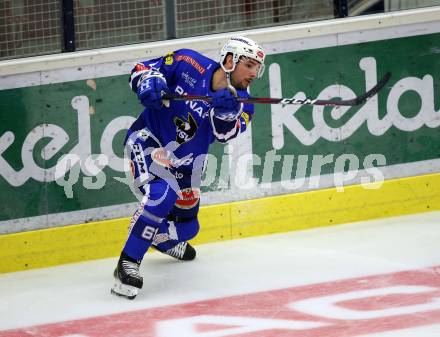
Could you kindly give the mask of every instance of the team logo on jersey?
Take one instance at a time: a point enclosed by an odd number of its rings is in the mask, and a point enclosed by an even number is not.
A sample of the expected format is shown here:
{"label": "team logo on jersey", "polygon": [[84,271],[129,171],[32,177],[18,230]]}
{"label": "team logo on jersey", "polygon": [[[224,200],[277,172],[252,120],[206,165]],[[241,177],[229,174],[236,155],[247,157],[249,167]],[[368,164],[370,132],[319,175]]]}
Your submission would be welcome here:
{"label": "team logo on jersey", "polygon": [[167,65],[171,65],[174,61],[174,52],[170,53],[168,53],[165,57],[165,64]]}
{"label": "team logo on jersey", "polygon": [[189,209],[194,207],[198,204],[200,197],[200,189],[198,188],[187,188],[178,192],[178,198],[176,202],[176,206],[179,208],[184,209]]}
{"label": "team logo on jersey", "polygon": [[187,142],[193,138],[196,132],[198,127],[196,122],[194,118],[191,113],[188,113],[188,120],[185,120],[180,118],[176,116],[174,119],[174,122],[176,126],[176,141],[180,144]]}

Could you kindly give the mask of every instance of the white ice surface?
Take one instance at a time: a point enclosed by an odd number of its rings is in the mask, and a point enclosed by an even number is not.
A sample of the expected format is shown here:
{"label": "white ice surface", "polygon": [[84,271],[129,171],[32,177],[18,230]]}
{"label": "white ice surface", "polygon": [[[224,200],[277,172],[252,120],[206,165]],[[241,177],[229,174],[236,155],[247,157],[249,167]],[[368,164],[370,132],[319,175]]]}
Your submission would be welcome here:
{"label": "white ice surface", "polygon": [[[112,258],[49,268],[0,275],[0,330],[16,328],[88,317],[221,297],[324,282],[371,275],[436,266],[440,265],[440,211],[423,214],[364,222],[303,231],[299,231],[197,246],[198,255],[195,261],[183,263],[158,253],[148,254],[140,268],[144,278],[144,287],[136,299],[131,301],[110,295],[110,288],[112,284],[112,273],[118,258]],[[370,336],[375,337],[440,336],[439,324],[413,329],[425,329],[426,334],[412,333],[405,330],[398,334],[384,333]]]}

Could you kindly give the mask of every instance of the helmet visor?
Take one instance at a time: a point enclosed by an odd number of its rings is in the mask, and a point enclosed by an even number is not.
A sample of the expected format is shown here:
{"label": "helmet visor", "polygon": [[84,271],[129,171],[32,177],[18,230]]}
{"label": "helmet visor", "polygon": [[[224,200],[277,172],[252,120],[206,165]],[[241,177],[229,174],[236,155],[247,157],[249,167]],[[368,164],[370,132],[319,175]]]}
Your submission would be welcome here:
{"label": "helmet visor", "polygon": [[257,78],[259,78],[263,75],[264,71],[264,64],[263,64],[259,61],[253,58],[245,56],[241,56],[238,61],[251,71],[256,73]]}

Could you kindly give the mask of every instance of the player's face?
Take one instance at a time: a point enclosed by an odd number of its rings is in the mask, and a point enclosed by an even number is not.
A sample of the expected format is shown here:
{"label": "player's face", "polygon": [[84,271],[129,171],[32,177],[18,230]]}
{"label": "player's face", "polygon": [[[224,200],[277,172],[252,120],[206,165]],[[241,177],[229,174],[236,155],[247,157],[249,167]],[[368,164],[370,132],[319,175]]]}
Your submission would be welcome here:
{"label": "player's face", "polygon": [[256,78],[258,73],[261,66],[259,62],[250,58],[241,57],[236,65],[235,69],[231,75],[231,83],[235,88],[239,89],[246,90],[252,81]]}

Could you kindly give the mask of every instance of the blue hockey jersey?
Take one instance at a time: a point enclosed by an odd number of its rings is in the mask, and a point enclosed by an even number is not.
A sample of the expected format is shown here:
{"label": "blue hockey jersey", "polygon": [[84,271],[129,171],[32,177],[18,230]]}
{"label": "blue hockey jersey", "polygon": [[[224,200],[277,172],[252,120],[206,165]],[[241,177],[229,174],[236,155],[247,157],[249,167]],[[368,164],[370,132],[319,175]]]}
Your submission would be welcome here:
{"label": "blue hockey jersey", "polygon": [[[245,130],[253,115],[253,105],[245,104],[239,120],[231,122],[227,122],[216,119],[210,112],[211,108],[209,102],[195,101],[171,101],[169,107],[162,106],[160,110],[145,108],[129,129],[129,134],[145,128],[149,130],[160,142],[163,147],[173,141],[179,143],[174,155],[178,158],[190,157],[195,158],[200,155],[206,155],[210,144],[217,140],[221,142],[226,142]],[[136,94],[141,77],[145,73],[152,70],[160,72],[166,79],[170,92],[181,95],[187,94],[212,96],[211,82],[214,72],[220,67],[219,63],[192,50],[186,49],[181,49],[162,57],[137,63],[132,70],[129,81],[131,88]],[[237,90],[238,95],[242,97],[249,97],[248,93],[243,90]],[[189,163],[178,170],[192,170],[192,165]]]}

